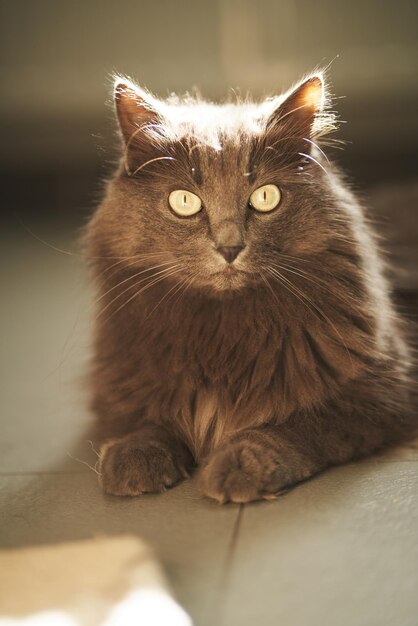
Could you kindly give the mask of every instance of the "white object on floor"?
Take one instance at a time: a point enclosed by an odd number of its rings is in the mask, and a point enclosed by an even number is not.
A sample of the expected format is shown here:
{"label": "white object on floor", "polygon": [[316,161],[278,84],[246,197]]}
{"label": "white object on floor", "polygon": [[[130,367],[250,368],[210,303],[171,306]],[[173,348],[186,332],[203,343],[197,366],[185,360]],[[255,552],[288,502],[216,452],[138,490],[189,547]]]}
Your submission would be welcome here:
{"label": "white object on floor", "polygon": [[114,538],[104,538],[53,545],[0,551],[0,626],[192,626],[191,620],[170,594],[163,573],[150,548],[135,537],[126,536]]}

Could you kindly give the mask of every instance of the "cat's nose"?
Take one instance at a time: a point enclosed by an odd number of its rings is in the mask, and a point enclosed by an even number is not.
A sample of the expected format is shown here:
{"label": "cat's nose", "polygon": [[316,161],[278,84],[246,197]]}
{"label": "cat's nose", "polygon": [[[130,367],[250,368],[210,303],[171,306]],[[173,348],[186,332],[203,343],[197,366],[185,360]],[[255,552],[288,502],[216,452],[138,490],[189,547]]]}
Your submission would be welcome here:
{"label": "cat's nose", "polygon": [[228,263],[232,263],[237,257],[244,247],[243,245],[240,245],[236,246],[222,246],[217,248],[218,252],[223,256]]}

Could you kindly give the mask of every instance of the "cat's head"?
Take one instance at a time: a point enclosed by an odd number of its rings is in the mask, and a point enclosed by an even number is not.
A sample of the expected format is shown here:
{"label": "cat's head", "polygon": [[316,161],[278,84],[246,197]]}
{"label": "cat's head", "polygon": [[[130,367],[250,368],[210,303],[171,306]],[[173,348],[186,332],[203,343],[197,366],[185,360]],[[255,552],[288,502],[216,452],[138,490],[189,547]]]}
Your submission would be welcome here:
{"label": "cat's head", "polygon": [[224,292],[264,282],[269,268],[274,267],[280,255],[291,257],[319,253],[326,242],[329,232],[328,206],[333,199],[324,171],[325,157],[317,144],[320,138],[334,128],[334,116],[327,111],[323,77],[314,73],[283,96],[268,99],[259,104],[243,101],[218,105],[206,102],[197,97],[171,98],[161,101],[124,78],[115,81],[115,102],[123,144],[123,164],[113,180],[102,212],[107,218],[107,241],[114,257],[130,257],[139,264],[151,266],[173,281],[188,281],[192,287]]}

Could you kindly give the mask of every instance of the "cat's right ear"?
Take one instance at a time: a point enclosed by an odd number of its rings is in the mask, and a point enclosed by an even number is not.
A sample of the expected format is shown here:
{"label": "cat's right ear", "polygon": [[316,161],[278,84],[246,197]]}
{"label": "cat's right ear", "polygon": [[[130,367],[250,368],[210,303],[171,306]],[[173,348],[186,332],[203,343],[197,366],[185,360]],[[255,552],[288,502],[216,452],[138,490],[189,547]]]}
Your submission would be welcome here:
{"label": "cat's right ear", "polygon": [[160,142],[163,137],[163,119],[158,109],[161,105],[158,100],[146,91],[139,88],[129,80],[117,78],[114,84],[114,98],[117,116],[122,137],[124,141],[124,164],[126,173],[130,176],[135,174],[148,162],[159,155]]}
{"label": "cat's right ear", "polygon": [[147,128],[158,122],[157,102],[149,93],[144,90],[140,89],[129,80],[121,78],[116,78],[114,85],[114,99],[118,121],[122,135],[126,144],[132,141],[134,137],[138,135]]}

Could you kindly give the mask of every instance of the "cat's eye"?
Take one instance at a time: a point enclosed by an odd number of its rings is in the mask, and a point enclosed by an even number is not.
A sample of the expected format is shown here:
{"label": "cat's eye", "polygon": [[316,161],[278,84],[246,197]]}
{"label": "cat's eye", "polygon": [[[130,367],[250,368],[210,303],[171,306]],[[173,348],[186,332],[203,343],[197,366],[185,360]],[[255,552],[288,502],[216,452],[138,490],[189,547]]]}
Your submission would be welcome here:
{"label": "cat's eye", "polygon": [[186,190],[173,190],[169,196],[169,202],[170,206],[176,214],[182,217],[189,217],[194,215],[200,211],[202,207],[201,199],[195,194]]}
{"label": "cat's eye", "polygon": [[271,211],[277,207],[279,203],[281,198],[281,194],[280,190],[276,185],[272,184],[268,184],[258,188],[251,194],[250,199],[250,205],[256,210],[260,212],[267,212]]}

